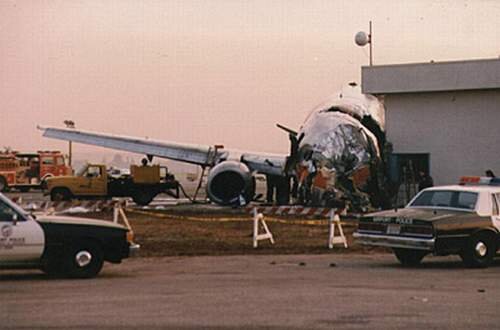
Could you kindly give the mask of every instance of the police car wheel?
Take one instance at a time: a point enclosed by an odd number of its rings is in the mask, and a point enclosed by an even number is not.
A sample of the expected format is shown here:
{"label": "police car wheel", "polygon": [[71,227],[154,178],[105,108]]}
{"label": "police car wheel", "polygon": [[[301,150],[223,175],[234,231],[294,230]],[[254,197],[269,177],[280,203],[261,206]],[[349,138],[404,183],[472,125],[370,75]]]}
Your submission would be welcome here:
{"label": "police car wheel", "polygon": [[484,233],[479,233],[471,237],[463,251],[460,254],[463,261],[466,266],[474,268],[484,268],[489,266],[492,262],[496,253],[495,234]]}
{"label": "police car wheel", "polygon": [[71,248],[69,253],[66,258],[66,268],[68,277],[75,278],[91,278],[96,276],[102,269],[104,258],[102,249],[98,243],[91,241],[86,241],[84,242],[76,242]]}
{"label": "police car wheel", "polygon": [[427,253],[425,251],[406,249],[402,249],[397,248],[393,249],[396,257],[400,263],[404,266],[410,267],[413,266],[418,266]]}

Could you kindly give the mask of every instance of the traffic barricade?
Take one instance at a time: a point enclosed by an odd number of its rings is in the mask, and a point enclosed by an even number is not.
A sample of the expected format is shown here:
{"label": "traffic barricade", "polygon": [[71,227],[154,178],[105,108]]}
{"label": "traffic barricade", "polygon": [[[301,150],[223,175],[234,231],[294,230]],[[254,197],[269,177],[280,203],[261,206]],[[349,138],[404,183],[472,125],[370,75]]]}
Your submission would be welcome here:
{"label": "traffic barricade", "polygon": [[[298,216],[306,216],[327,217],[328,219],[329,232],[328,239],[328,248],[332,249],[335,244],[342,244],[345,248],[349,248],[345,237],[339,215],[342,210],[331,208],[314,207],[294,206],[254,206],[250,205],[245,208],[246,212],[253,216],[253,247],[258,248],[258,242],[262,240],[269,240],[273,244],[275,243],[274,238],[265,220],[265,215],[274,216],[285,216],[289,215]],[[264,232],[260,234],[260,228],[262,228]],[[336,236],[336,227],[338,231],[338,235]]]}
{"label": "traffic barricade", "polygon": [[125,226],[130,230],[132,229],[124,210],[127,206],[127,199],[117,198],[109,200],[83,200],[61,201],[25,201],[20,197],[15,197],[11,200],[24,209],[35,213],[48,214],[86,213],[90,212],[113,211],[113,222],[117,224],[120,218],[121,218]]}

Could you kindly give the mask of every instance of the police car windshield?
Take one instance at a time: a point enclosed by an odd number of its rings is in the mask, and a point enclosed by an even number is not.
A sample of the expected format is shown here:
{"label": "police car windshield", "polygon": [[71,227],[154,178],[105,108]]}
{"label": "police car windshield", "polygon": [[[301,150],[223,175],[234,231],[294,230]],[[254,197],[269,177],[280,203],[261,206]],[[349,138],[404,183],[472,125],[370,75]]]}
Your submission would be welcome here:
{"label": "police car windshield", "polygon": [[[0,213],[5,213],[6,211],[4,210],[9,209],[11,210],[6,212],[13,214],[16,212],[26,216],[30,214],[25,210],[20,207],[15,203],[10,200],[0,193]],[[0,221],[2,221],[1,218]]]}
{"label": "police car windshield", "polygon": [[416,199],[411,202],[410,207],[421,207],[444,208],[449,208],[469,210],[474,210],[477,202],[478,194],[473,192],[458,191],[444,190],[432,190],[428,191],[425,191],[419,194]]}

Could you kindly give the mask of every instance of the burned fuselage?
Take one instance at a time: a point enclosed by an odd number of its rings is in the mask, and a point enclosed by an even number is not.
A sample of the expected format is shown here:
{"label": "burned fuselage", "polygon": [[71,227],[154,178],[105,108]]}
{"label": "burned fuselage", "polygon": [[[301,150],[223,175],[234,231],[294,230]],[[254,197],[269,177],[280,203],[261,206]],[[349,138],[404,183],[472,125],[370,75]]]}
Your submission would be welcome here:
{"label": "burned fuselage", "polygon": [[312,110],[297,134],[295,150],[292,146],[291,163],[288,168],[293,170],[298,182],[297,197],[300,203],[331,206],[343,201],[348,201],[354,209],[362,209],[375,201],[372,195],[380,193],[380,171],[383,167],[381,153],[384,148],[385,139],[384,128],[384,109],[382,103],[374,97],[361,94],[358,88],[351,87],[348,91],[338,94]]}

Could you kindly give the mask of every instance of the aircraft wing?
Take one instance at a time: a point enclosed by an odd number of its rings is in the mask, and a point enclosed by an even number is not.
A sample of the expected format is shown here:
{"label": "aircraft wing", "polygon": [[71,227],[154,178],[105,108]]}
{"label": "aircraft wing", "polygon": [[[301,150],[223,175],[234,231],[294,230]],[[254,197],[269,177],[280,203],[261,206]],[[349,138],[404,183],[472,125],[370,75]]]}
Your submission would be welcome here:
{"label": "aircraft wing", "polygon": [[286,155],[251,152],[232,151],[224,149],[215,150],[214,146],[171,142],[151,139],[146,137],[142,138],[110,134],[66,128],[42,127],[38,127],[42,132],[44,137],[76,142],[86,144],[135,153],[154,156],[202,166],[210,166],[225,160],[235,160],[244,162],[252,170],[260,173],[282,175],[286,159]]}

